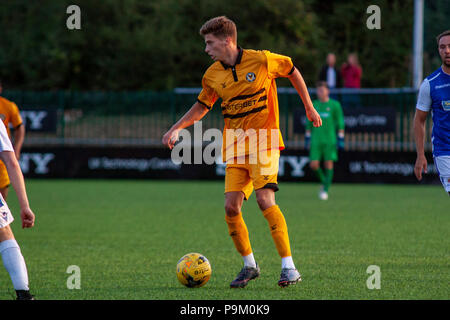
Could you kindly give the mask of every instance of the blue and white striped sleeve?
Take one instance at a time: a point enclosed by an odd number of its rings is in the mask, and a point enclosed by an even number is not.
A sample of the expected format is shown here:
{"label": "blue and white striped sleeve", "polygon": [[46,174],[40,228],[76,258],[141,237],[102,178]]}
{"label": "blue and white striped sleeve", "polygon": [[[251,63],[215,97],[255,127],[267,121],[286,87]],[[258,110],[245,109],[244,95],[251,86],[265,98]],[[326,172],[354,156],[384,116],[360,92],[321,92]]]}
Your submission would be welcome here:
{"label": "blue and white striped sleeve", "polygon": [[420,110],[425,112],[429,112],[431,107],[432,103],[430,92],[430,84],[428,80],[426,79],[425,78],[420,87],[418,97],[416,108]]}

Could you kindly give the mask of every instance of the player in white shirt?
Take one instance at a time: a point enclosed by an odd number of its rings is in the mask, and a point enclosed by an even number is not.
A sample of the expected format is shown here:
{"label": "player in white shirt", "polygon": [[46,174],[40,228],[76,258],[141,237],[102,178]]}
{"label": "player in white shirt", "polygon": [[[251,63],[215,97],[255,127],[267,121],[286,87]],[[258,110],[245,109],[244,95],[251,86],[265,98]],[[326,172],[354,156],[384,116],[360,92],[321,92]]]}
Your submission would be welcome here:
{"label": "player in white shirt", "polygon": [[[14,237],[10,224],[14,219],[6,202],[0,194],[0,253],[5,267],[10,276],[12,283],[17,295],[17,300],[34,300],[34,297],[30,294],[28,284],[28,275],[26,265],[19,246]],[[22,228],[30,228],[34,226],[35,216],[29,206],[23,175],[16,157],[5,127],[2,121],[0,121],[0,158],[5,164],[11,182],[16,192],[19,201],[20,209],[20,213],[22,221]]]}
{"label": "player in white shirt", "polygon": [[421,180],[423,171],[427,172],[427,160],[424,153],[425,123],[429,112],[431,111],[433,123],[432,137],[433,157],[441,181],[446,192],[450,193],[450,29],[437,36],[438,48],[442,63],[441,67],[434,72],[424,80],[420,87],[415,116],[414,121],[414,130],[417,152],[417,158],[414,170],[417,179]]}

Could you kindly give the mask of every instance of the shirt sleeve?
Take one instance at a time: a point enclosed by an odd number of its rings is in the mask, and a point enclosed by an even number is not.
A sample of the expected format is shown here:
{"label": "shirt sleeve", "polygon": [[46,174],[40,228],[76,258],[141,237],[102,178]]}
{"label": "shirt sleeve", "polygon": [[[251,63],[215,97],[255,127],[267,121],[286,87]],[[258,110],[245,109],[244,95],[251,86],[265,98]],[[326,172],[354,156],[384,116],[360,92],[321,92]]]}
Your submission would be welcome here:
{"label": "shirt sleeve", "polygon": [[270,78],[287,77],[293,73],[295,69],[292,61],[290,57],[278,54],[273,53],[269,51],[263,51],[267,58],[267,64],[268,74]]}
{"label": "shirt sleeve", "polygon": [[18,108],[16,104],[15,103],[11,103],[12,108],[11,109],[11,120],[10,120],[13,127],[14,128],[15,128],[22,124],[23,122]]}
{"label": "shirt sleeve", "polygon": [[6,128],[2,121],[0,121],[0,152],[7,151],[14,151],[10,140],[7,133]]}
{"label": "shirt sleeve", "polygon": [[430,110],[432,103],[430,92],[430,86],[429,82],[426,78],[422,83],[419,90],[418,98],[416,108],[422,111],[426,112],[430,111]]}
{"label": "shirt sleeve", "polygon": [[205,75],[202,80],[202,89],[199,95],[198,96],[197,101],[208,109],[210,110],[214,104],[218,99],[218,96],[215,90],[209,86],[205,77]]}

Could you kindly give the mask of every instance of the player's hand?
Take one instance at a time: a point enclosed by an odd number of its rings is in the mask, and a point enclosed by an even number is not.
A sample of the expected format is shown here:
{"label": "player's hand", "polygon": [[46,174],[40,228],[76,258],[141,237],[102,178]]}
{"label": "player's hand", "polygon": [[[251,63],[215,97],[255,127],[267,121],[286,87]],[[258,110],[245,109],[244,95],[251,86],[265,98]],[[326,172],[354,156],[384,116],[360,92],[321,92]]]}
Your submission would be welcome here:
{"label": "player's hand", "polygon": [[21,209],[22,228],[30,228],[34,226],[35,218],[35,216],[31,209],[28,207]]}
{"label": "player's hand", "polygon": [[415,162],[414,172],[416,177],[420,182],[422,179],[422,172],[428,173],[427,172],[427,160],[424,154],[419,156],[417,156],[416,163]]}
{"label": "player's hand", "polygon": [[178,139],[178,134],[179,130],[170,130],[163,136],[162,141],[163,145],[164,145],[170,148],[171,150],[174,146],[174,145]]}
{"label": "player's hand", "polygon": [[312,108],[306,108],[306,115],[308,119],[308,120],[312,122],[314,127],[318,127],[322,126],[322,120],[320,116],[313,106]]}

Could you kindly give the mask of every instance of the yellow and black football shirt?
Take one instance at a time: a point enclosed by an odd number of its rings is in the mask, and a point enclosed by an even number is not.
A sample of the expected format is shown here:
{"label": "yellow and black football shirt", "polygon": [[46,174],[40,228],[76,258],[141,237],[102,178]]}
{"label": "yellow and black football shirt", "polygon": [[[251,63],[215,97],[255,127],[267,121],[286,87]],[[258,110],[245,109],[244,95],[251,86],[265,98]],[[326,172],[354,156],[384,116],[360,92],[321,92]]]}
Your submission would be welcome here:
{"label": "yellow and black football shirt", "polygon": [[218,98],[222,99],[222,112],[224,119],[223,143],[222,150],[223,160],[226,161],[234,157],[238,157],[269,149],[285,149],[279,126],[279,109],[275,79],[279,77],[287,77],[293,72],[295,67],[289,57],[269,52],[265,50],[259,51],[239,48],[239,53],[235,65],[229,66],[218,61],[211,65],[205,73],[202,80],[202,90],[198,97],[198,102],[210,110]]}
{"label": "yellow and black football shirt", "polygon": [[[14,102],[8,100],[0,96],[0,118],[3,122],[6,128],[9,137],[11,138],[10,123],[14,129],[18,128],[23,123],[20,114],[19,110],[17,106]],[[8,186],[10,182],[6,167],[2,161],[0,161],[0,188]]]}
{"label": "yellow and black football shirt", "polygon": [[2,97],[0,97],[0,118],[3,122],[7,130],[8,136],[12,137],[11,136],[10,128],[9,124],[11,123],[13,128],[15,128],[19,127],[22,123],[22,119],[19,110],[17,106],[14,102],[8,100]]}

